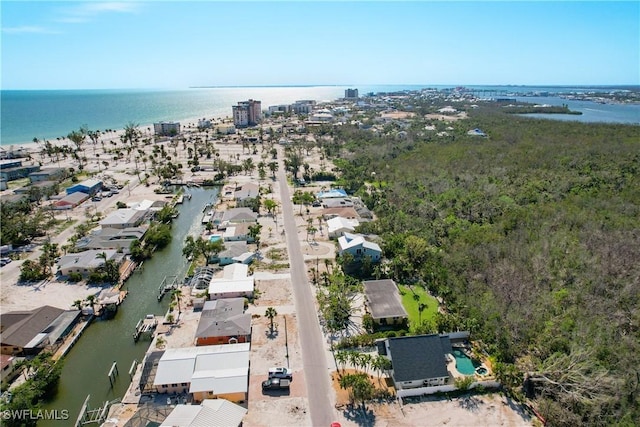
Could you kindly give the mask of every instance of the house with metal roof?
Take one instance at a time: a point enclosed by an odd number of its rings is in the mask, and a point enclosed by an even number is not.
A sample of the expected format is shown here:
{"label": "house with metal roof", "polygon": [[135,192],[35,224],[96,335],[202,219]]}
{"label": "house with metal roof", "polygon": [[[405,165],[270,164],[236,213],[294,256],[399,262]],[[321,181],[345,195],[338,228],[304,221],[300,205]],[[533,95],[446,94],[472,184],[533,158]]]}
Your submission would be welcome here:
{"label": "house with metal roof", "polygon": [[102,187],[103,182],[101,180],[93,179],[87,179],[87,180],[77,183],[66,189],[67,195],[77,192],[82,192],[86,194],[92,195],[98,192]]}
{"label": "house with metal roof", "polygon": [[103,228],[109,228],[122,229],[136,227],[142,223],[146,217],[148,211],[144,210],[130,209],[118,209],[111,213],[105,218],[99,222],[100,226]]}
{"label": "house with metal roof", "polygon": [[394,325],[401,324],[408,321],[408,315],[402,304],[398,288],[395,282],[389,278],[382,280],[363,281],[366,308],[376,324],[383,326],[386,325]]}
{"label": "house with metal roof", "polygon": [[248,276],[248,265],[243,263],[234,263],[224,267],[222,278],[213,277],[209,285],[209,299],[213,300],[221,298],[230,298],[239,297],[252,298],[255,284],[253,276]]}
{"label": "house with metal roof", "polygon": [[251,315],[248,313],[244,313],[244,298],[225,298],[206,302],[205,301],[198,325],[195,336],[195,346],[216,345],[250,342],[251,332]]}
{"label": "house with metal roof", "polygon": [[452,353],[451,343],[448,335],[430,334],[432,335],[422,335],[388,338],[378,342],[378,353],[388,358],[392,364],[391,376],[397,390],[420,387],[443,385],[449,382],[450,375],[447,369],[447,354]]}
{"label": "house with metal roof", "polygon": [[340,217],[338,216],[327,220],[328,236],[331,240],[332,239],[338,238],[346,233],[352,233],[356,230],[354,229],[359,225],[359,221],[356,219],[351,219]]}
{"label": "house with metal roof", "polygon": [[198,405],[194,405],[178,404],[162,423],[159,427],[187,427],[216,426],[237,427],[242,425],[242,421],[248,410],[241,406],[224,399],[205,399]]}
{"label": "house with metal roof", "polygon": [[365,240],[362,235],[348,233],[344,233],[338,240],[339,252],[340,254],[349,253],[353,256],[355,260],[361,260],[368,256],[370,257],[372,262],[380,262],[382,250],[378,244]]}
{"label": "house with metal roof", "polygon": [[67,195],[61,199],[58,200],[53,203],[53,208],[57,210],[67,209],[71,209],[79,205],[89,198],[91,196],[86,193],[78,191]]}
{"label": "house with metal roof", "polygon": [[142,239],[148,228],[145,225],[140,227],[133,227],[121,229],[113,228],[103,228],[93,231],[89,235],[82,238],[77,241],[75,247],[81,250],[86,250],[93,249],[98,250],[113,249],[128,254],[130,251],[131,243]]}
{"label": "house with metal roof", "polygon": [[222,398],[235,402],[246,400],[248,388],[249,360],[250,343],[239,343],[235,344],[217,345],[167,349],[159,359],[153,385],[158,393],[190,393],[195,401],[200,401],[213,398]]}

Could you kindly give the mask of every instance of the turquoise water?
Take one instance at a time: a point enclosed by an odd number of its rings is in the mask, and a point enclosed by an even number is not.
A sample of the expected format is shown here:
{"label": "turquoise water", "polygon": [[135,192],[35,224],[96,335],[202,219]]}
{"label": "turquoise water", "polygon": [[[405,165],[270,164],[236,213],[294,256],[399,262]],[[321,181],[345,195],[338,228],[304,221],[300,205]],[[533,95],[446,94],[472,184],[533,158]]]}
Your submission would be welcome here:
{"label": "turquoise water", "polygon": [[474,375],[476,367],[481,366],[476,363],[469,358],[465,353],[458,349],[454,349],[453,352],[456,362],[456,368],[458,372],[464,375]]}
{"label": "turquoise water", "polygon": [[[343,97],[346,86],[287,86],[283,87],[236,87],[198,88],[177,90],[0,90],[1,129],[0,144],[5,145],[31,143],[34,138],[51,140],[64,136],[83,125],[92,130],[122,129],[131,122],[146,128],[159,121],[176,121],[198,118],[221,118],[231,116],[231,107],[239,101],[250,99],[261,100],[263,110],[271,105],[286,104],[305,99],[328,101]],[[640,105],[603,105],[592,103],[567,100],[558,97],[538,98],[530,97],[524,100],[560,105],[565,102],[569,107],[583,112],[583,116],[571,116],[573,120],[628,123],[640,123]],[[594,89],[573,87],[493,86],[467,86],[471,90],[519,93],[527,93],[547,91],[556,93]],[[350,86],[358,88],[360,94],[412,90],[429,87],[437,89],[452,88],[456,85],[426,85],[386,85]]]}
{"label": "turquoise water", "polygon": [[209,242],[213,242],[221,240],[222,237],[219,235],[211,235],[209,240],[211,241]]}

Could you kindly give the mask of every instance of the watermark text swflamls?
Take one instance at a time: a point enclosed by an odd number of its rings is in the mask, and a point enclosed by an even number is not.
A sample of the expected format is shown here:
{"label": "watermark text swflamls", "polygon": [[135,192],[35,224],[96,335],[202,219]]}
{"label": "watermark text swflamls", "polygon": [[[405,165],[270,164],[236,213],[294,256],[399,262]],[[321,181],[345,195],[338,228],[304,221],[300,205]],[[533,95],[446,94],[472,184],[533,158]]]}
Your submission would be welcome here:
{"label": "watermark text swflamls", "polygon": [[5,410],[0,413],[2,419],[5,420],[69,420],[69,411],[65,409],[61,410],[40,410],[22,409],[20,410]]}

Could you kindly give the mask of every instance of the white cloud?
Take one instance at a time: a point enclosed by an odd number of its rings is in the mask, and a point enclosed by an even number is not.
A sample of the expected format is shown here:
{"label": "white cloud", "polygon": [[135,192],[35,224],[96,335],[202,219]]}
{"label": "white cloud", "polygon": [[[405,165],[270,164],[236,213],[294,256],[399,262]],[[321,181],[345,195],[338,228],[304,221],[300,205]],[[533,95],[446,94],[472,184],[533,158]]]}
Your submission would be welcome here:
{"label": "white cloud", "polygon": [[58,19],[59,22],[72,23],[78,23],[87,22],[99,15],[105,13],[135,13],[139,10],[140,4],[135,2],[124,1],[126,2],[88,2],[80,4],[80,5],[62,10],[62,17]]}
{"label": "white cloud", "polygon": [[18,26],[16,27],[8,27],[2,28],[2,33],[13,34],[59,34],[59,32],[54,30],[39,26]]}

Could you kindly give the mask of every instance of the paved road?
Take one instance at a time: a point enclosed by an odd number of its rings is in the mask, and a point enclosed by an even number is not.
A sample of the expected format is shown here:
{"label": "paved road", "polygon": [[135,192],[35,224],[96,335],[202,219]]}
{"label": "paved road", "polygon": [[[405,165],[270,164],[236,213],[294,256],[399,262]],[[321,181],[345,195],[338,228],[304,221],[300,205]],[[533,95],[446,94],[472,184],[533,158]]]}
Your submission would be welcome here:
{"label": "paved road", "polygon": [[293,208],[283,163],[281,161],[278,176],[280,188],[283,218],[290,263],[290,270],[300,339],[311,421],[314,426],[321,427],[329,427],[334,420],[334,411],[330,399],[330,388],[325,346],[318,319],[314,302],[314,296],[311,291],[306,272],[306,267],[298,238]]}

